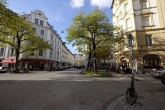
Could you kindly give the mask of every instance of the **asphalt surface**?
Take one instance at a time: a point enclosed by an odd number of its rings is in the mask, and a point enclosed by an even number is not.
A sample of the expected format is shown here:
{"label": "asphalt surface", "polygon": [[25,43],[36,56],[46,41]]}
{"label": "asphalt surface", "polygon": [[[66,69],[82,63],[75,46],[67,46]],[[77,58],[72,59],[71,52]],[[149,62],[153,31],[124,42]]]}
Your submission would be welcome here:
{"label": "asphalt surface", "polygon": [[[148,75],[141,75],[135,76],[142,81],[135,82],[136,91],[138,95],[138,100],[136,105],[130,106],[126,104],[125,97],[125,93],[127,89],[130,85],[130,80],[127,76],[129,75],[124,75],[113,73],[113,77],[88,77],[80,75],[80,69],[70,69],[62,71],[55,71],[51,72],[43,71],[33,72],[26,74],[11,74],[7,73],[3,74],[0,74],[0,110],[113,110],[117,110],[124,109],[126,110],[137,109],[137,104],[142,105],[140,106],[147,105],[143,103],[143,101],[147,102],[152,100],[144,96],[149,96],[154,95],[153,100],[155,99],[156,101],[152,103],[154,109],[163,110],[161,105],[161,108],[156,108],[156,104],[153,103],[160,103],[165,105],[163,101],[158,98],[164,98],[165,85],[161,84],[160,79],[155,79]],[[149,101],[144,101],[147,99]],[[142,110],[144,109],[139,109]]]}

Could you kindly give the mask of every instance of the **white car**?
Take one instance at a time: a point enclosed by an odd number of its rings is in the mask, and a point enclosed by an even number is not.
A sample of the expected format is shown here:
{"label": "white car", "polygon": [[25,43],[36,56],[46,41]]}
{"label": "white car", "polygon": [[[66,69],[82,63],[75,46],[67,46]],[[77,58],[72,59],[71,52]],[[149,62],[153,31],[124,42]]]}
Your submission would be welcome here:
{"label": "white car", "polygon": [[162,77],[162,76],[165,72],[165,68],[161,68],[151,71],[151,76],[158,78]]}
{"label": "white car", "polygon": [[9,69],[7,68],[9,67],[6,67],[0,66],[0,73],[7,73]]}

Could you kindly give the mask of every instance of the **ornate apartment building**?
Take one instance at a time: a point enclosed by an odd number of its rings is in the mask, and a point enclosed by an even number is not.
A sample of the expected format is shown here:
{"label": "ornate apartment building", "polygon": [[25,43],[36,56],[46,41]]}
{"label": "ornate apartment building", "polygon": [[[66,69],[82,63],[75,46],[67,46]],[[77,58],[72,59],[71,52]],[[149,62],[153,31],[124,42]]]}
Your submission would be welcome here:
{"label": "ornate apartment building", "polygon": [[[40,51],[42,50],[38,50],[32,53],[29,52],[21,54],[19,57],[19,60],[20,66],[25,65],[25,63],[27,63],[33,67],[33,70],[39,69],[40,70],[44,70],[46,66],[47,67],[50,69],[50,68],[64,66],[69,65],[73,65],[74,63],[74,56],[66,46],[61,39],[60,35],[54,30],[53,26],[48,23],[48,19],[45,14],[41,11],[40,10],[36,10],[28,14],[24,14],[24,16],[29,23],[31,24],[32,28],[38,37],[39,36],[49,42],[51,48],[46,50]],[[2,65],[9,66],[10,63],[14,63],[15,61],[15,53],[13,49],[9,46],[4,46],[6,47],[0,46],[0,58],[3,64],[4,61],[4,64]],[[11,59],[13,59],[13,62],[11,62]]]}
{"label": "ornate apartment building", "polygon": [[115,54],[118,65],[122,66],[123,68],[131,66],[130,65],[130,55],[127,36],[132,34],[133,38],[133,57],[135,64],[139,67],[143,69],[156,68],[158,68],[162,66],[165,66],[165,18],[165,6],[164,8],[165,1],[163,0],[113,0],[111,8],[113,11],[112,20],[113,18],[113,24],[120,27],[121,29],[121,33],[120,37],[124,37],[124,41],[115,45]]}

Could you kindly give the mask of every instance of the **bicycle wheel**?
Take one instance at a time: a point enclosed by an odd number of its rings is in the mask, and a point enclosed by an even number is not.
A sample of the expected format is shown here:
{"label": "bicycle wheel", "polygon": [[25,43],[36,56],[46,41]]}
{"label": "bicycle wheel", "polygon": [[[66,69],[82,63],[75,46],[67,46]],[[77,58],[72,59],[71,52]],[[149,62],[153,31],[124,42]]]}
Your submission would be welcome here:
{"label": "bicycle wheel", "polygon": [[126,92],[126,97],[127,103],[129,103],[131,105],[135,104],[137,99],[137,95],[135,89],[129,88]]}

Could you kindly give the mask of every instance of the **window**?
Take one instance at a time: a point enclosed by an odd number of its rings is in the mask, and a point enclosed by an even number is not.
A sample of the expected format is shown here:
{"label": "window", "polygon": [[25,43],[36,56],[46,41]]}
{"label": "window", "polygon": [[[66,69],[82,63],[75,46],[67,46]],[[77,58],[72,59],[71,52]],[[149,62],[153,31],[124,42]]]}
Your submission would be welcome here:
{"label": "window", "polygon": [[53,44],[51,42],[50,46],[52,50],[53,48]]}
{"label": "window", "polygon": [[52,52],[50,52],[50,58],[52,58]]}
{"label": "window", "polygon": [[40,20],[40,26],[43,26],[43,22],[44,21]]}
{"label": "window", "polygon": [[11,48],[10,50],[10,54],[11,56],[15,55],[14,50],[14,48]]}
{"label": "window", "polygon": [[146,45],[152,45],[152,36],[150,35],[146,35]]}
{"label": "window", "polygon": [[51,33],[51,39],[49,40],[53,41],[53,35]]}
{"label": "window", "polygon": [[143,58],[143,62],[144,68],[161,68],[162,67],[161,64],[161,60],[159,56],[154,54],[147,54],[149,55],[145,55]]}
{"label": "window", "polygon": [[129,6],[128,8],[128,4],[129,3],[125,4],[125,12],[128,12],[129,8],[128,10]]}
{"label": "window", "polygon": [[144,17],[142,18],[143,20],[143,26],[150,26],[150,18],[148,17]]}
{"label": "window", "polygon": [[130,28],[131,26],[131,20],[129,19],[126,20],[127,28]]}
{"label": "window", "polygon": [[35,19],[35,24],[38,24],[38,20],[39,21],[36,17]]}
{"label": "window", "polygon": [[40,35],[43,35],[44,37],[44,30],[41,30]]}
{"label": "window", "polygon": [[0,48],[0,54],[1,56],[4,55],[4,48]]}
{"label": "window", "polygon": [[39,56],[43,56],[43,50],[39,50]]}
{"label": "window", "polygon": [[141,2],[141,7],[142,9],[147,8],[147,2],[145,1],[143,2]]}
{"label": "window", "polygon": [[36,28],[35,27],[31,28],[33,29],[34,33],[36,33]]}

